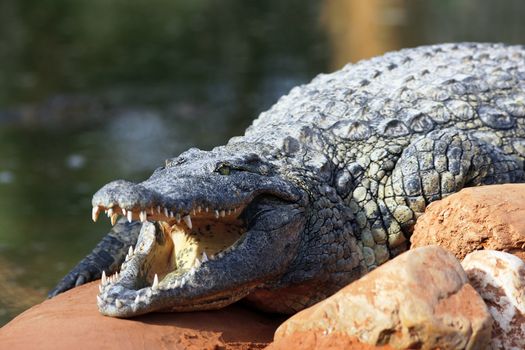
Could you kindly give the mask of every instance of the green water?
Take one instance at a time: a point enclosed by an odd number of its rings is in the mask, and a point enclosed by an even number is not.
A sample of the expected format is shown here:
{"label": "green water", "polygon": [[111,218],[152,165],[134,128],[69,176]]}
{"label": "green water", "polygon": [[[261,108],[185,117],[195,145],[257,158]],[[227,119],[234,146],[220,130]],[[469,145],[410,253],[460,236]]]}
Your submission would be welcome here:
{"label": "green water", "polygon": [[[106,182],[119,178],[139,181],[167,159],[192,146],[208,149],[242,132],[252,119],[295,85],[309,81],[316,73],[330,70],[334,53],[324,27],[323,1],[148,0],[133,1],[105,0],[45,0],[41,1],[1,0],[0,5],[0,325],[43,298],[49,289],[83,257],[110,228],[107,220],[91,223],[91,195]],[[383,28],[397,32],[393,48],[436,42],[463,40],[525,42],[525,26],[521,20],[525,5],[517,1],[509,1],[504,4],[494,1],[436,1],[385,2],[385,14],[396,2],[398,13]]]}

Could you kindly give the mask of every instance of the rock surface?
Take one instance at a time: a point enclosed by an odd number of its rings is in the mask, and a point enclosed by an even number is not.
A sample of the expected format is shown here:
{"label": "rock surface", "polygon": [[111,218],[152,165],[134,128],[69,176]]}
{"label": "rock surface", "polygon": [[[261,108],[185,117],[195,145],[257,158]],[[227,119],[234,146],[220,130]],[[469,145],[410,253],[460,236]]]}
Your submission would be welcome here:
{"label": "rock surface", "polygon": [[173,349],[251,349],[264,348],[272,339],[273,333],[284,318],[262,315],[238,305],[234,305],[221,310],[208,312],[151,314],[131,319],[119,319],[102,316],[97,309],[95,298],[98,292],[98,282],[76,288],[33,307],[20,315],[0,329],[0,340],[1,348],[10,349]]}
{"label": "rock surface", "polygon": [[296,333],[313,333],[317,336],[334,333],[345,334],[351,339],[357,337],[361,343],[372,345],[388,345],[398,349],[414,348],[431,349],[435,348],[448,349],[484,349],[490,341],[492,319],[482,299],[467,282],[467,277],[459,262],[451,253],[437,246],[428,246],[409,251],[374,270],[362,278],[344,288],[333,296],[291,317],[278,328],[274,338],[277,345]]}
{"label": "rock surface", "polygon": [[311,350],[317,349],[330,350],[350,349],[353,350],[392,350],[392,346],[375,346],[362,343],[357,338],[348,336],[346,333],[336,332],[329,333],[318,331],[306,331],[304,332],[296,332],[284,337],[278,339],[267,347],[266,350],[288,350],[292,349]]}
{"label": "rock surface", "polygon": [[412,248],[434,244],[444,247],[453,253],[461,260],[470,252],[484,249],[505,251],[513,254],[525,260],[525,184],[506,184],[466,188],[440,201],[433,202],[428,206],[426,211],[418,220],[411,238]]}
{"label": "rock surface", "polygon": [[493,329],[493,336],[491,344],[493,349],[525,349],[525,262],[513,255],[496,251],[487,250],[474,252],[466,256],[462,263],[470,282],[485,301],[494,320]]}

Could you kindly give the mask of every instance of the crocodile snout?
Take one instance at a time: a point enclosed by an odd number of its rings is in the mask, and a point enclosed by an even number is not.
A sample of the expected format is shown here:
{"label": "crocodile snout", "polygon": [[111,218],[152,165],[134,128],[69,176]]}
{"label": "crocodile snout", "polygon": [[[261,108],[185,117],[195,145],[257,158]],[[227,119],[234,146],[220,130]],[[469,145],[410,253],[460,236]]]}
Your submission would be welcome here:
{"label": "crocodile snout", "polygon": [[118,206],[118,207],[126,209],[141,208],[149,207],[151,203],[157,202],[158,194],[154,191],[146,188],[142,185],[123,180],[117,180],[107,184],[97,191],[93,197],[92,202],[93,207],[97,207],[97,206],[109,208]]}

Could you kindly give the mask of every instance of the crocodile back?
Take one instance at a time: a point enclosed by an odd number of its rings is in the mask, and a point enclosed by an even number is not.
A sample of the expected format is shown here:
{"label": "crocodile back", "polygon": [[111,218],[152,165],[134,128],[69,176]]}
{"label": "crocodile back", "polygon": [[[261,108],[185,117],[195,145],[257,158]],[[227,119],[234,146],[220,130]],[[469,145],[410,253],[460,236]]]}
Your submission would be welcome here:
{"label": "crocodile back", "polygon": [[268,143],[278,147],[291,136],[301,141],[303,128],[314,128],[335,137],[341,142],[362,143],[371,138],[376,139],[386,138],[413,139],[434,130],[453,127],[474,133],[478,137],[500,147],[505,153],[525,157],[525,50],[523,46],[511,46],[499,44],[464,43],[426,46],[389,53],[382,56],[348,65],[335,73],[318,75],[311,83],[294,88],[267,111],[262,113],[246,131],[244,141]]}

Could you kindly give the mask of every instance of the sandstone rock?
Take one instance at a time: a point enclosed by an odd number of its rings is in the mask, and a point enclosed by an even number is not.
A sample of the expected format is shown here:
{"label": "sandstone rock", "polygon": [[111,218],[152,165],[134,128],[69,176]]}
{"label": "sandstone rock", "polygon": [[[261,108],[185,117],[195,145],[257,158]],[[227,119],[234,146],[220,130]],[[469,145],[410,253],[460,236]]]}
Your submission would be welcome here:
{"label": "sandstone rock", "polygon": [[525,262],[513,255],[496,251],[487,250],[474,252],[466,256],[462,263],[470,282],[484,300],[494,320],[491,345],[493,349],[525,349]]}
{"label": "sandstone rock", "polygon": [[288,350],[292,349],[311,350],[317,349],[330,350],[350,349],[353,350],[392,350],[393,348],[387,345],[383,346],[375,346],[362,343],[355,337],[349,337],[346,333],[334,332],[330,333],[317,331],[307,331],[303,332],[296,332],[277,340],[266,348],[266,350]]}
{"label": "sandstone rock", "polygon": [[359,280],[344,288],[333,296],[293,316],[281,325],[276,332],[274,338],[277,344],[295,333],[313,332],[316,336],[334,333],[345,334],[350,338],[357,338],[362,343],[372,345],[389,345],[397,349],[415,348],[428,349],[485,349],[490,339],[492,319],[482,299],[467,282],[467,277],[460,264],[452,254],[437,246],[429,246],[409,251],[374,270]]}
{"label": "sandstone rock", "polygon": [[431,203],[424,214],[417,221],[411,240],[412,248],[434,244],[444,247],[453,253],[461,260],[469,253],[476,250],[489,249],[509,252],[525,259],[525,184],[507,184],[466,188],[442,200]]}
{"label": "sandstone rock", "polygon": [[218,311],[187,313],[159,313],[146,315],[131,319],[119,319],[103,316],[98,312],[95,299],[98,292],[97,282],[74,289],[33,307],[20,315],[0,329],[0,349],[17,349],[251,349],[264,348],[272,339],[273,333],[283,318],[262,315],[238,305],[234,305]]}

